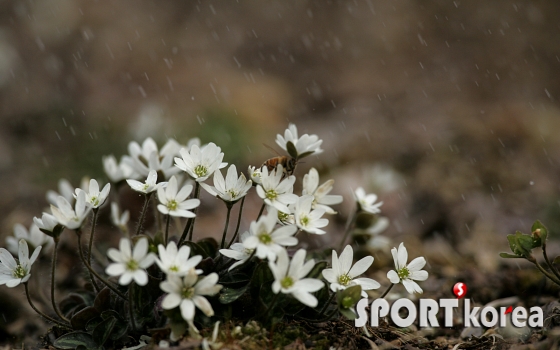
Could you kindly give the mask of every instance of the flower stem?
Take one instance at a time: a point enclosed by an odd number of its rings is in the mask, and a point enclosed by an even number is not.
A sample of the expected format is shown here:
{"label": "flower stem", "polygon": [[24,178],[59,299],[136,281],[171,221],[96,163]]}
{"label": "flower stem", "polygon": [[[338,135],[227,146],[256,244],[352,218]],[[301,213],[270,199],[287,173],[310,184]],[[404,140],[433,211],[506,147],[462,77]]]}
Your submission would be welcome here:
{"label": "flower stem", "polygon": [[543,243],[542,246],[543,255],[547,264],[549,265],[550,269],[555,276],[559,279],[560,279],[560,274],[558,271],[550,261],[547,254],[546,249],[546,243]]}
{"label": "flower stem", "polygon": [[83,251],[81,244],[81,233],[79,230],[75,230],[78,236],[78,247],[79,253],[83,263],[89,271],[90,273],[90,277],[92,273],[95,277],[96,277],[102,282],[110,289],[116,294],[120,297],[125,300],[128,298],[108,281],[97,273],[86,260]]}
{"label": "flower stem", "polygon": [[382,299],[387,295],[394,285],[392,282],[387,289],[385,291],[380,298],[382,298]]}
{"label": "flower stem", "polygon": [[131,320],[132,331],[135,332],[137,328],[136,329],[135,317],[134,319],[133,300],[134,300],[133,291],[134,282],[133,282],[129,285],[128,298],[128,303],[130,322]]}
{"label": "flower stem", "polygon": [[281,293],[277,293],[273,298],[273,299],[267,308],[262,318],[265,322],[267,317],[270,312],[274,307],[275,306],[280,294]]}
{"label": "flower stem", "polygon": [[262,205],[257,218],[256,220],[258,220],[261,216],[263,212],[266,205],[266,203],[262,203],[264,204]]}
{"label": "flower stem", "polygon": [[556,284],[559,285],[560,285],[560,280],[553,275],[551,274],[547,271],[535,260],[528,260],[533,263],[534,263],[537,268],[547,277]]}
{"label": "flower stem", "polygon": [[353,214],[353,215],[348,218],[345,229],[345,233],[341,241],[339,248],[339,250],[342,250],[350,232],[357,217],[358,211],[357,209]]}
{"label": "flower stem", "polygon": [[[62,313],[59,309],[55,301],[55,276],[57,256],[57,252],[59,240],[59,236],[58,235],[54,235],[54,246],[52,259],[51,266],[51,300],[53,308],[56,313],[60,318],[66,322],[70,322]],[[27,288],[27,283],[26,286]]]}
{"label": "flower stem", "polygon": [[336,292],[332,292],[328,300],[325,304],[321,310],[319,314],[319,318],[320,317],[324,314],[328,307],[328,306],[332,301],[336,295]]}
{"label": "flower stem", "polygon": [[166,226],[165,230],[164,241],[165,245],[167,245],[168,239],[168,234],[170,223],[170,219],[171,215],[166,215]]}
{"label": "flower stem", "polygon": [[72,330],[72,329],[68,324],[62,323],[47,315],[37,309],[31,300],[28,288],[28,284],[26,281],[24,284],[26,295],[28,302],[35,312],[37,312],[39,315],[63,328]]}
{"label": "flower stem", "polygon": [[[194,220],[197,216],[188,219],[183,232],[178,242],[178,247],[180,247],[186,239],[187,235],[191,229],[191,226],[195,225],[194,224]],[[193,198],[198,198],[199,196],[200,186],[198,182],[196,182],[195,187],[195,194]],[[193,213],[196,214],[197,208],[193,208]],[[191,241],[192,237],[192,233],[187,240]]]}
{"label": "flower stem", "polygon": [[137,227],[136,231],[136,235],[138,235],[142,232],[141,231],[143,224],[150,199],[153,192],[151,192],[146,194],[145,195],[145,199],[144,204],[142,209],[141,214]]}
{"label": "flower stem", "polygon": [[227,247],[229,249],[234,242],[237,237],[239,230],[241,219],[243,209],[244,205],[245,196],[244,196],[241,201],[238,217],[235,233],[234,233],[233,237]]}
{"label": "flower stem", "polygon": [[[196,216],[192,218],[192,224],[190,228],[188,241],[192,241],[193,234],[195,221],[196,220]],[[199,198],[200,190],[200,183],[198,182],[196,182],[195,189],[195,197],[193,198]],[[197,207],[193,209],[193,213],[196,215],[198,207]]]}
{"label": "flower stem", "polygon": [[[98,215],[98,208],[94,208],[93,211],[93,215],[90,234],[88,247],[87,256],[88,263],[91,265],[91,256],[92,252],[93,242]],[[96,292],[97,292],[101,291],[99,287],[95,281],[95,280],[91,275],[91,278],[92,284]]]}
{"label": "flower stem", "polygon": [[226,202],[227,210],[227,215],[224,229],[220,246],[221,249],[223,249],[225,245],[226,236],[229,223],[231,210],[233,206],[233,204],[229,202]]}

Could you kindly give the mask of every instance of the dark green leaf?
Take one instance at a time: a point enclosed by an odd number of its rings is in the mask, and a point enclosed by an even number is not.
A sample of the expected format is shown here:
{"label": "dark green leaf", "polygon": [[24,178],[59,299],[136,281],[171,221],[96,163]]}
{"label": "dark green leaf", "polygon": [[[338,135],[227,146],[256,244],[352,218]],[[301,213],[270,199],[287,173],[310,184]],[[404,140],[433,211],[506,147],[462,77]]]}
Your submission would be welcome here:
{"label": "dark green leaf", "polygon": [[110,339],[115,340],[119,339],[126,335],[128,328],[128,324],[124,321],[117,321],[113,330],[110,336]]}
{"label": "dark green leaf", "polygon": [[298,157],[298,155],[297,150],[294,144],[290,141],[289,140],[286,144],[286,148],[289,155],[293,158],[297,159]]}
{"label": "dark green leaf", "polygon": [[531,230],[534,243],[533,246],[535,247],[539,247],[543,244],[541,243],[546,243],[548,234],[548,231],[546,227],[538,220],[532,225],[532,226]]}
{"label": "dark green leaf", "polygon": [[94,306],[97,311],[102,312],[109,309],[111,305],[110,304],[110,298],[111,292],[109,288],[105,287],[106,288],[102,289],[96,297],[94,301]]}
{"label": "dark green leaf", "polygon": [[218,249],[218,245],[217,241],[213,238],[209,237],[211,238],[205,238],[198,241],[197,244],[203,249],[206,254],[207,257],[212,257],[216,256]]}
{"label": "dark green leaf", "polygon": [[73,328],[76,329],[81,329],[79,330],[85,329],[86,326],[89,321],[99,315],[99,313],[94,307],[90,306],[83,309],[74,315],[71,319],[71,323]]}
{"label": "dark green leaf", "polygon": [[309,278],[321,278],[322,276],[322,271],[326,268],[327,264],[327,262],[325,261],[320,261],[319,263],[318,261],[310,272],[306,277]]}
{"label": "dark green leaf", "polygon": [[200,255],[204,258],[206,258],[210,257],[203,247],[201,247],[198,243],[188,241],[183,244],[188,246],[191,248],[191,252],[190,256]]}
{"label": "dark green leaf", "polygon": [[352,320],[356,319],[356,315],[357,316],[352,310],[348,309],[340,309],[339,307],[339,312],[345,317],[350,320]]}
{"label": "dark green leaf", "polygon": [[54,341],[53,346],[59,349],[76,349],[79,345],[83,346],[87,349],[98,349],[99,345],[95,342],[93,338],[90,334],[83,332],[72,332],[64,335],[60,337]]}
{"label": "dark green leaf", "polygon": [[505,258],[525,258],[522,256],[520,256],[507,253],[499,253],[500,257]]}
{"label": "dark green leaf", "polygon": [[520,256],[527,257],[531,255],[531,251],[533,247],[533,238],[529,235],[523,234],[518,231],[513,235],[508,235],[507,238],[511,249],[514,254]]}
{"label": "dark green leaf", "polygon": [[110,317],[101,322],[94,330],[93,333],[93,338],[101,345],[103,345],[106,341],[110,335],[117,322],[117,319],[113,317]]}
{"label": "dark green leaf", "polygon": [[356,285],[347,288],[344,290],[337,292],[337,303],[339,306],[339,308],[343,308],[347,309],[354,306],[362,297],[361,295],[362,289],[360,285]]}
{"label": "dark green leaf", "polygon": [[104,320],[113,317],[119,320],[123,320],[124,319],[119,313],[114,310],[108,310],[101,313],[101,318]]}
{"label": "dark green leaf", "polygon": [[299,154],[297,158],[300,159],[301,159],[310,155],[316,152],[314,151],[308,151],[310,152],[305,152],[301,154]]}
{"label": "dark green leaf", "polygon": [[236,289],[228,288],[223,288],[221,292],[220,293],[219,299],[220,303],[224,304],[228,304],[233,302],[243,295],[246,291],[247,290],[249,285],[248,284],[244,286],[244,287]]}
{"label": "dark green leaf", "polygon": [[103,320],[103,318],[99,317],[95,317],[88,322],[85,328],[86,331],[88,332],[92,332],[98,324],[102,322]]}

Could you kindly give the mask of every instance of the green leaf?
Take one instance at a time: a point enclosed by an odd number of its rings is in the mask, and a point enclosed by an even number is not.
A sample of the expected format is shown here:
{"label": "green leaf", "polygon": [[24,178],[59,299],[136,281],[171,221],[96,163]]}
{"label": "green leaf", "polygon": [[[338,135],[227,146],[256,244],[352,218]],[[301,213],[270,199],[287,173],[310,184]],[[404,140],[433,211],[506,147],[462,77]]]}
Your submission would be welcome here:
{"label": "green leaf", "polygon": [[88,332],[92,332],[98,324],[102,322],[103,320],[103,318],[99,317],[95,317],[88,322],[85,328],[86,331]]}
{"label": "green leaf", "polygon": [[518,231],[513,235],[508,235],[507,238],[511,249],[514,254],[520,256],[527,257],[531,255],[531,251],[533,248],[533,238],[529,235],[523,234]]}
{"label": "green leaf", "polygon": [[68,333],[60,337],[54,341],[53,346],[59,349],[76,349],[80,346],[83,346],[88,349],[98,349],[99,345],[96,343],[91,335],[87,333],[78,331],[79,332],[74,332]]}
{"label": "green leaf", "polygon": [[316,152],[314,151],[307,151],[309,152],[305,152],[301,154],[299,154],[297,158],[300,159],[301,159],[308,156],[313,154],[314,153]]}
{"label": "green leaf", "polygon": [[126,334],[128,330],[128,326],[126,322],[122,321],[117,321],[113,330],[110,336],[110,339],[115,340],[119,339],[126,335]]}
{"label": "green leaf", "polygon": [[339,307],[339,312],[345,317],[350,320],[352,320],[356,319],[356,315],[357,316],[352,310],[348,309],[340,309]]}
{"label": "green leaf", "polygon": [[548,234],[548,231],[546,227],[538,220],[537,219],[532,226],[531,230],[534,243],[534,247],[538,247],[542,246],[543,243],[546,243]]}
{"label": "green leaf", "polygon": [[99,313],[94,307],[90,306],[81,310],[72,317],[70,321],[73,328],[74,329],[78,329],[83,330],[86,326],[89,321],[99,315]]}
{"label": "green leaf", "polygon": [[289,155],[293,158],[297,159],[298,157],[298,155],[297,150],[294,144],[290,141],[289,140],[286,144],[286,148]]}
{"label": "green leaf", "polygon": [[202,239],[197,242],[201,249],[203,249],[206,254],[207,257],[215,257],[218,251],[218,243],[215,239],[210,237],[211,238],[206,238]]}
{"label": "green leaf", "polygon": [[117,319],[113,317],[111,317],[106,319],[99,324],[95,328],[93,331],[93,337],[99,344],[103,345],[107,340],[114,328],[116,323],[117,323]]}
{"label": "green leaf", "polygon": [[191,252],[190,256],[200,255],[204,258],[206,258],[210,257],[204,248],[199,245],[198,243],[188,241],[183,244],[188,246],[191,248]]}
{"label": "green leaf", "polygon": [[223,288],[221,292],[220,293],[219,299],[220,303],[224,304],[228,304],[233,302],[243,295],[246,291],[247,290],[249,285],[248,284],[244,286],[244,287],[236,289],[230,288]]}
{"label": "green leaf", "polygon": [[356,285],[347,288],[344,290],[337,292],[337,303],[339,306],[339,308],[347,309],[353,307],[362,297],[361,295],[362,289],[360,285]]}
{"label": "green leaf", "polygon": [[507,253],[499,253],[500,257],[505,258],[525,258],[522,256],[520,256]]}

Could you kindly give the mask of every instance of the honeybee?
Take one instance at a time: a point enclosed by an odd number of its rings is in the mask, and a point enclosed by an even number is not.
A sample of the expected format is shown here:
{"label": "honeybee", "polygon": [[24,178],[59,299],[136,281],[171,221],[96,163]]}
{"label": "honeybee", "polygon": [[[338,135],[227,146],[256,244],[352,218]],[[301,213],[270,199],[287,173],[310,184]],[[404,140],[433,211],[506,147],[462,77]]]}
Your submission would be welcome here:
{"label": "honeybee", "polygon": [[269,159],[264,162],[261,166],[261,168],[265,166],[267,167],[269,172],[273,171],[277,168],[279,164],[282,165],[284,175],[283,176],[284,178],[293,174],[297,165],[297,159],[287,156],[278,156]]}

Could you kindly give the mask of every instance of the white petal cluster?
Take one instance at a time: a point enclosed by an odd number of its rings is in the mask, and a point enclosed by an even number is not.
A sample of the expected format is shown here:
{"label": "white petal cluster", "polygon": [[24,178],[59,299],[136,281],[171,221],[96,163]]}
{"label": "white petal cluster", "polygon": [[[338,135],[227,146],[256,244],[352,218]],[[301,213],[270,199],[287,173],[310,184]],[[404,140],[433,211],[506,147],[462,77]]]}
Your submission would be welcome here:
{"label": "white petal cluster", "polygon": [[21,283],[25,283],[29,280],[31,267],[37,258],[41,250],[42,246],[37,246],[34,251],[31,257],[29,257],[29,249],[26,240],[20,239],[18,245],[18,254],[19,262],[17,262],[9,252],[5,248],[0,248],[0,285],[5,285],[10,288],[16,287]]}
{"label": "white petal cluster", "polygon": [[146,238],[139,239],[132,251],[130,239],[125,238],[121,238],[119,245],[119,250],[110,247],[107,252],[108,257],[114,262],[107,267],[105,272],[111,276],[120,276],[118,283],[121,285],[128,285],[133,280],[142,287],[148,283],[148,275],[145,270],[154,263],[155,255],[148,252],[149,245]]}
{"label": "white petal cluster", "polygon": [[381,285],[376,281],[369,278],[356,278],[368,270],[375,259],[371,256],[367,256],[358,261],[352,267],[353,257],[353,248],[348,244],[338,258],[337,254],[335,250],[332,251],[332,268],[329,268],[322,271],[323,277],[330,283],[330,287],[333,292],[339,291],[355,285],[360,285],[362,289],[362,296],[367,297],[366,290],[378,289]]}
{"label": "white petal cluster", "polygon": [[[51,190],[47,191],[46,198],[50,204],[57,205],[57,197],[62,196],[71,204],[73,204],[75,199],[75,189],[68,180],[64,179],[60,179],[58,185],[58,192]],[[87,178],[83,178],[79,188],[83,190],[87,189],[89,185],[89,181]]]}
{"label": "white petal cluster", "polygon": [[160,203],[156,208],[162,213],[168,215],[179,217],[185,217],[189,218],[197,216],[192,212],[188,210],[193,209],[200,205],[200,199],[187,199],[192,191],[193,187],[192,185],[185,185],[179,191],[176,177],[172,176],[168,183],[166,188],[159,187],[157,191],[158,199]]}
{"label": "white petal cluster", "polygon": [[423,291],[419,285],[414,281],[425,281],[428,277],[428,272],[422,269],[426,263],[425,257],[418,257],[414,259],[407,265],[408,256],[407,249],[405,248],[403,243],[401,243],[398,248],[392,248],[391,251],[394,260],[396,271],[392,270],[387,273],[387,277],[393,284],[402,283],[406,289],[410,294],[417,293],[422,293]]}
{"label": "white petal cluster", "polygon": [[91,179],[87,190],[83,190],[79,188],[75,190],[75,197],[77,197],[80,192],[85,192],[85,200],[87,205],[95,209],[100,207],[104,203],[108,196],[110,189],[110,185],[108,182],[100,192],[99,188],[99,184],[95,179]]}
{"label": "white petal cluster", "polygon": [[175,166],[180,169],[188,173],[195,181],[200,182],[204,181],[218,169],[227,166],[222,161],[224,154],[218,146],[213,143],[210,143],[201,149],[200,147],[195,144],[189,150],[185,148],[180,149],[181,158],[175,156]]}
{"label": "white petal cluster", "polygon": [[159,257],[155,260],[160,269],[166,274],[169,275],[184,276],[190,273],[197,274],[202,273],[202,270],[195,270],[195,268],[202,259],[202,256],[198,255],[189,258],[191,248],[185,244],[178,250],[175,242],[172,241],[167,244],[167,248],[160,244],[158,247]]}
{"label": "white petal cluster", "polygon": [[147,177],[146,181],[143,183],[134,179],[127,179],[126,182],[130,186],[132,190],[145,194],[148,194],[158,190],[159,187],[164,187],[167,183],[165,182],[157,183],[157,178],[158,178],[156,170],[150,170]]}
{"label": "white petal cluster", "polygon": [[111,204],[111,222],[122,232],[127,234],[128,230],[127,224],[130,218],[130,214],[128,210],[124,211],[121,215],[120,210],[120,209],[117,203],[113,202]]}
{"label": "white petal cluster", "polygon": [[315,263],[312,258],[305,263],[306,251],[303,249],[298,250],[294,255],[290,263],[286,250],[282,249],[278,254],[278,258],[276,262],[269,260],[269,267],[272,272],[275,279],[272,285],[272,289],[275,294],[281,292],[285,294],[290,294],[302,303],[310,307],[316,307],[318,303],[317,298],[311,294],[323,288],[324,284],[321,280],[310,278],[305,278],[313,268]]}
{"label": "white petal cluster", "polygon": [[294,216],[297,227],[304,231],[315,234],[322,234],[327,233],[320,228],[327,226],[329,221],[326,219],[322,218],[325,212],[323,208],[312,209],[312,205],[314,198],[312,195],[305,195],[299,198],[295,206]]}
{"label": "white petal cluster", "polygon": [[122,162],[134,169],[137,176],[130,176],[133,178],[142,178],[148,176],[151,169],[152,170],[162,173],[165,179],[179,172],[173,165],[173,160],[181,146],[178,142],[173,139],[169,139],[160,151],[155,141],[151,138],[146,138],[141,145],[134,141],[128,144],[129,155],[123,157]]}
{"label": "white petal cluster", "polygon": [[289,153],[287,143],[290,142],[294,145],[297,153],[297,155],[290,154],[293,158],[299,159],[314,154],[319,154],[323,152],[323,151],[320,147],[323,141],[319,139],[317,135],[311,135],[305,134],[298,138],[298,134],[297,127],[293,124],[289,124],[289,128],[285,130],[284,136],[278,134],[276,141],[277,145]]}
{"label": "white petal cluster", "polygon": [[257,193],[264,201],[267,205],[272,206],[278,210],[286,213],[290,213],[289,204],[294,204],[297,202],[298,196],[293,193],[293,188],[296,178],[292,175],[282,180],[283,174],[283,169],[282,165],[278,165],[273,171],[269,172],[265,165],[261,170],[261,182],[257,187]]}
{"label": "white petal cluster", "polygon": [[244,232],[241,236],[241,242],[232,244],[229,249],[220,249],[219,252],[223,255],[229,258],[239,260],[233,264],[229,267],[228,271],[230,271],[236,267],[244,263],[252,256],[255,249],[254,248],[250,249],[245,247],[245,241],[252,235],[248,232]]}
{"label": "white petal cluster", "polygon": [[261,173],[261,169],[254,166],[249,166],[248,169],[248,174],[250,178],[254,184],[261,184],[262,182]]}
{"label": "white petal cluster", "polygon": [[196,308],[200,309],[206,316],[210,317],[214,315],[214,311],[210,303],[204,296],[211,296],[216,294],[222,289],[222,285],[217,284],[218,276],[215,272],[199,280],[198,274],[188,274],[183,277],[172,275],[167,276],[167,280],[160,283],[161,290],[168,293],[162,301],[162,307],[167,310],[179,307],[184,320],[190,323],[194,320]]}
{"label": "white petal cluster", "polygon": [[104,170],[106,174],[111,182],[116,183],[126,179],[139,177],[140,175],[130,165],[123,161],[124,156],[119,163],[113,155],[108,156],[104,156],[102,159]]}
{"label": "white petal cluster", "polygon": [[234,164],[229,166],[225,180],[220,170],[216,170],[213,177],[214,187],[204,183],[200,184],[207,192],[222,199],[223,201],[235,203],[247,194],[248,190],[252,187],[252,181],[246,179],[245,175],[241,173],[238,178],[236,167]]}
{"label": "white petal cluster", "polygon": [[319,177],[318,172],[315,168],[311,168],[308,174],[304,175],[303,182],[303,188],[302,195],[311,195],[314,197],[313,204],[313,208],[321,208],[328,214],[336,214],[336,212],[329,206],[341,203],[343,199],[343,197],[339,195],[328,195],[333,188],[334,180],[331,179],[319,186]]}
{"label": "white petal cluster", "polygon": [[56,201],[56,206],[51,204],[51,210],[54,216],[60,224],[70,229],[77,229],[81,227],[84,220],[88,215],[92,208],[86,202],[86,195],[85,191],[80,191],[77,195],[76,199],[75,210],[71,205],[63,196],[59,196]]}
{"label": "white petal cluster", "polygon": [[51,248],[54,242],[52,238],[43,233],[36,224],[32,224],[28,231],[24,226],[20,224],[15,224],[13,228],[13,236],[8,236],[6,239],[7,248],[10,252],[14,254],[18,253],[19,247],[19,242],[22,238],[30,245],[32,249],[43,245],[44,252],[45,251]]}
{"label": "white petal cluster", "polygon": [[248,249],[256,249],[255,255],[261,259],[267,258],[270,261],[274,261],[278,253],[285,250],[284,247],[289,246],[295,246],[299,241],[293,236],[297,230],[296,226],[292,225],[285,226],[275,229],[278,215],[276,209],[269,207],[269,212],[265,215],[261,216],[258,221],[251,222],[249,231],[250,235],[243,241],[243,246]]}
{"label": "white petal cluster", "polygon": [[40,230],[43,232],[48,232],[46,233],[52,234],[56,229],[58,225],[60,225],[57,219],[52,215],[44,212],[41,218],[40,219],[36,217],[33,218],[35,224],[38,228]]}
{"label": "white petal cluster", "polygon": [[384,203],[382,202],[375,203],[378,198],[376,194],[366,194],[363,188],[359,186],[359,188],[355,190],[354,194],[360,209],[361,210],[374,214],[380,213],[382,211],[378,208]]}

